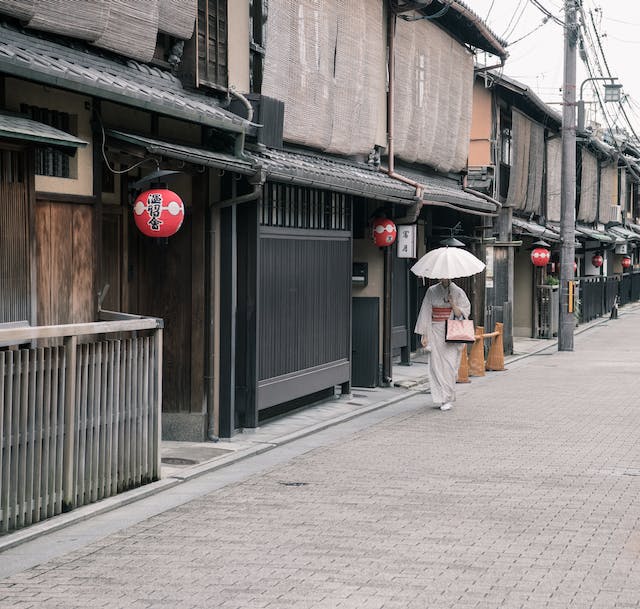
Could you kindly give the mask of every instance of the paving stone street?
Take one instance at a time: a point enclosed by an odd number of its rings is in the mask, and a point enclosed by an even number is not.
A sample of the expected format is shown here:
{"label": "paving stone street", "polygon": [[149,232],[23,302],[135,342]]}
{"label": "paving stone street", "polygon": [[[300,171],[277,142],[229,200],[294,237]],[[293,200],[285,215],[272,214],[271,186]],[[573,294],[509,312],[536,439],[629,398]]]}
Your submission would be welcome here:
{"label": "paving stone street", "polygon": [[[459,387],[458,401],[451,412],[435,410],[428,394],[410,395],[400,406],[301,439],[271,457],[257,456],[263,470],[244,461],[198,478],[201,491],[185,502],[160,507],[162,493],[146,500],[160,511],[118,531],[136,504],[113,510],[101,537],[99,517],[82,525],[94,535],[83,544],[81,533],[70,527],[62,534],[76,539],[71,551],[48,555],[54,542],[44,537],[0,554],[0,561],[21,561],[27,553],[35,566],[15,571],[0,581],[0,608],[178,608],[255,609],[262,608],[383,609],[435,608],[620,609],[640,608],[640,313],[637,309],[575,336],[575,352],[565,353],[552,348],[510,364],[507,371],[490,373]],[[245,472],[233,479],[233,469]]]}

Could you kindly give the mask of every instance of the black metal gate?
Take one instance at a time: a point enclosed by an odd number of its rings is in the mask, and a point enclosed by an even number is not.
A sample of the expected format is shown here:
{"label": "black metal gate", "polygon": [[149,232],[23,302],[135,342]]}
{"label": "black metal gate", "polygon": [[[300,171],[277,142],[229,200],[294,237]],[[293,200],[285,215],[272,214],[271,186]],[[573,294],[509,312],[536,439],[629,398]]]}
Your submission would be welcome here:
{"label": "black metal gate", "polygon": [[348,383],[350,379],[351,331],[351,197],[342,194],[273,183],[267,183],[260,211],[258,329],[258,408],[263,409],[309,395],[335,385]]}

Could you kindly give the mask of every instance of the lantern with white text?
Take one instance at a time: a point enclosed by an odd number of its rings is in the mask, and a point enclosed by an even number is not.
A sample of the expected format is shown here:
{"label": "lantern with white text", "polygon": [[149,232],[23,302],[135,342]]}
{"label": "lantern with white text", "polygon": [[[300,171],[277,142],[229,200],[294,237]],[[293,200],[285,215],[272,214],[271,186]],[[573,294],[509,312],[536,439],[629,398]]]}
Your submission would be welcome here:
{"label": "lantern with white text", "polygon": [[603,263],[603,256],[599,254],[595,254],[592,258],[592,265],[597,268],[602,267]]}
{"label": "lantern with white text", "polygon": [[622,257],[621,264],[624,269],[626,269],[630,268],[631,264],[631,258],[628,256]]}
{"label": "lantern with white text", "polygon": [[180,228],[184,218],[184,204],[179,196],[170,190],[158,188],[146,191],[138,195],[134,204],[134,218],[136,226],[144,235],[159,238],[173,236]]}
{"label": "lantern with white text", "polygon": [[550,259],[550,252],[548,249],[541,247],[536,247],[531,253],[531,260],[534,266],[540,267],[544,267],[549,263]]}
{"label": "lantern with white text", "polygon": [[384,218],[378,218],[373,221],[372,230],[372,237],[376,246],[380,247],[384,247],[392,245],[395,242],[397,234],[397,229],[395,223],[388,219]]}

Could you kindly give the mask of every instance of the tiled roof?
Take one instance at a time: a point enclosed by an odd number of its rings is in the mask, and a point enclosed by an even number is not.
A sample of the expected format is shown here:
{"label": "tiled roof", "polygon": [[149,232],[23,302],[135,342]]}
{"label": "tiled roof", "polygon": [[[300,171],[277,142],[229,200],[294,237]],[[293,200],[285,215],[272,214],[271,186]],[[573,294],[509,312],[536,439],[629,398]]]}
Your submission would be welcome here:
{"label": "tiled roof", "polygon": [[553,228],[543,226],[537,223],[514,216],[512,219],[512,225],[515,233],[550,240],[548,241],[561,242],[561,237],[559,231]]}
{"label": "tiled roof", "polygon": [[575,227],[576,237],[577,239],[590,240],[594,240],[606,243],[624,242],[624,240],[618,236],[597,230],[592,228],[577,224]]}
{"label": "tiled roof", "polygon": [[457,180],[441,175],[435,175],[422,173],[412,168],[396,166],[397,173],[420,183],[423,187],[423,199],[429,204],[445,204],[477,211],[489,213],[494,213],[501,207],[498,202],[485,195],[477,195],[463,188]]}
{"label": "tiled roof", "polygon": [[0,73],[11,75],[139,108],[225,130],[240,133],[247,131],[250,125],[246,120],[220,107],[217,99],[185,90],[179,80],[169,72],[131,60],[114,59],[90,50],[82,42],[66,43],[49,39],[43,35],[21,31],[5,23],[0,23]]}
{"label": "tiled roof", "polygon": [[247,155],[264,168],[269,178],[275,181],[290,182],[313,187],[335,190],[349,194],[409,204],[415,202],[415,188],[394,179],[364,163],[352,162],[316,154],[266,149],[258,151],[249,151]]}
{"label": "tiled roof", "polygon": [[631,230],[622,226],[611,226],[607,228],[607,232],[613,235],[613,236],[627,240],[640,240],[640,234],[633,230]]}
{"label": "tiled roof", "polygon": [[108,128],[105,133],[108,137],[144,148],[148,153],[177,159],[197,165],[212,167],[227,170],[246,175],[254,174],[257,170],[250,161],[232,155],[181,144],[170,143],[165,141]]}
{"label": "tiled roof", "polygon": [[[414,187],[394,178],[366,164],[310,153],[266,149],[259,151],[251,151],[247,154],[263,167],[270,179],[329,189],[370,198],[408,204],[416,202]],[[492,213],[496,211],[498,205],[464,190],[454,180],[426,175],[413,171],[410,175],[398,169],[398,172],[420,183],[423,187],[423,201],[428,204],[441,205],[452,205],[458,208]]]}
{"label": "tiled roof", "polygon": [[[416,189],[410,185],[391,177],[375,168],[363,163],[307,152],[277,150],[265,148],[248,150],[240,157],[186,145],[173,143],[135,134],[109,129],[105,133],[111,138],[144,148],[147,152],[181,160],[198,165],[217,167],[248,176],[262,170],[269,180],[335,191],[362,197],[409,205],[416,202]],[[428,204],[451,204],[463,210],[495,211],[497,205],[465,191],[454,181],[413,174],[423,186],[423,200]]]}
{"label": "tiled roof", "polygon": [[9,114],[0,113],[0,137],[38,142],[38,143],[55,146],[61,146],[67,148],[75,148],[87,146],[87,142],[70,134],[45,124],[22,116]]}

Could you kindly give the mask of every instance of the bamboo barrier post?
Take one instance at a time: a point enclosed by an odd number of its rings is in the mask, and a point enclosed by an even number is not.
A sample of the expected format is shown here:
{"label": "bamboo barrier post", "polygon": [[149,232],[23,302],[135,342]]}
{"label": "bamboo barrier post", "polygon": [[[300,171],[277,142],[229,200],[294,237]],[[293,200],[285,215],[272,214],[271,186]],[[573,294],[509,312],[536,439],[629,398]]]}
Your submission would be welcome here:
{"label": "bamboo barrier post", "polygon": [[475,341],[472,345],[469,360],[469,372],[470,376],[485,376],[484,343],[484,327],[478,326],[476,328],[476,334]]}
{"label": "bamboo barrier post", "polygon": [[64,339],[65,359],[66,366],[64,376],[64,394],[65,398],[64,411],[64,439],[63,452],[62,491],[63,495],[62,502],[63,511],[69,511],[76,506],[76,488],[74,472],[75,454],[76,418],[76,374],[77,336],[69,336]]}
{"label": "bamboo barrier post", "polygon": [[469,364],[467,350],[467,345],[463,343],[463,347],[461,351],[461,355],[459,368],[458,372],[457,383],[470,383],[469,374]]}
{"label": "bamboo barrier post", "polygon": [[503,331],[503,323],[497,322],[495,324],[496,335],[492,338],[489,350],[487,355],[486,370],[491,371],[505,371],[504,362]]}

